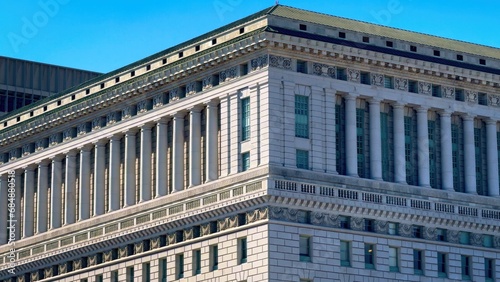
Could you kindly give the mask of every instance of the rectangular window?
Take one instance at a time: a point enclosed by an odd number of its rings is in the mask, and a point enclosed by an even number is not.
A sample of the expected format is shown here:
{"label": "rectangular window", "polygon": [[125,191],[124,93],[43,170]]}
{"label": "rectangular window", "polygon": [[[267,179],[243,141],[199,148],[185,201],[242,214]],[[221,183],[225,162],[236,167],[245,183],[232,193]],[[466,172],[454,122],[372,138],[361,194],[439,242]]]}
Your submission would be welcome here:
{"label": "rectangular window", "polygon": [[366,72],[361,72],[360,80],[361,84],[371,85],[369,84],[371,84],[370,77],[370,73]]}
{"label": "rectangular window", "polygon": [[248,152],[246,152],[241,155],[242,157],[242,171],[245,171],[249,169],[250,165],[250,153]]}
{"label": "rectangular window", "polygon": [[248,74],[248,64],[244,64],[240,65],[240,76],[243,76]]}
{"label": "rectangular window", "polygon": [[393,272],[399,272],[399,255],[398,248],[393,247],[389,247],[389,263],[390,271]]}
{"label": "rectangular window", "polygon": [[346,69],[342,68],[336,68],[336,77],[338,80],[342,80],[346,81],[347,79]]}
{"label": "rectangular window", "polygon": [[297,148],[296,153],[296,162],[297,168],[304,169],[309,169],[309,158],[308,151],[302,150],[298,150]]}
{"label": "rectangular window", "polygon": [[478,95],[478,103],[481,105],[485,105],[487,106],[488,104],[487,93],[479,92]]}
{"label": "rectangular window", "polygon": [[391,41],[386,41],[386,45],[387,47],[391,47],[392,49],[393,45],[393,42]]}
{"label": "rectangular window", "polygon": [[439,85],[432,85],[432,96],[437,97],[441,97],[441,86]]}
{"label": "rectangular window", "polygon": [[423,229],[422,226],[412,226],[412,233],[414,238],[422,238],[423,233]]}
{"label": "rectangular window", "polygon": [[461,268],[462,280],[471,280],[472,272],[472,261],[471,257],[462,255],[461,258]]}
{"label": "rectangular window", "polygon": [[339,216],[340,228],[345,229],[350,229],[350,218],[345,216]]}
{"label": "rectangular window", "polygon": [[305,61],[297,60],[297,72],[307,74],[307,62]]}
{"label": "rectangular window", "polygon": [[241,140],[244,141],[248,140],[250,137],[250,97],[242,99],[241,100]]}
{"label": "rectangular window", "polygon": [[95,277],[95,281],[98,282],[103,282],[103,276],[101,273],[100,275],[96,275]]}
{"label": "rectangular window", "polygon": [[295,95],[295,136],[303,138],[309,138],[309,123],[308,118],[309,110],[308,112],[309,104],[309,96]]}
{"label": "rectangular window", "polygon": [[418,93],[418,85],[417,81],[409,80],[408,85],[408,91],[412,93]]}
{"label": "rectangular window", "polygon": [[364,219],[364,230],[368,232],[374,232],[374,220],[368,219]]}
{"label": "rectangular window", "polygon": [[437,268],[438,266],[438,276],[441,277],[447,277],[447,255],[444,253],[439,253],[438,251],[437,255],[437,259],[438,263]]}
{"label": "rectangular window", "polygon": [[384,87],[390,89],[394,89],[393,78],[394,77],[384,76]]}
{"label": "rectangular window", "polygon": [[459,235],[459,240],[460,244],[469,245],[470,245],[470,233],[468,232],[460,232]]}
{"label": "rectangular window", "polygon": [[437,231],[437,240],[440,241],[446,241],[446,230],[444,229],[439,229],[439,228],[435,231]]}
{"label": "rectangular window", "polygon": [[340,254],[341,266],[350,266],[350,242],[344,241],[340,241]]}
{"label": "rectangular window", "polygon": [[151,281],[150,272],[150,263],[143,263],[142,268],[142,280],[143,282],[147,282]]}
{"label": "rectangular window", "polygon": [[485,278],[487,282],[493,282],[495,278],[495,263],[494,259],[485,258],[484,260],[485,272]]}
{"label": "rectangular window", "polygon": [[197,275],[201,273],[201,251],[199,248],[198,250],[194,250],[192,254],[193,258],[192,256],[193,273],[193,276]]}
{"label": "rectangular window", "polygon": [[303,24],[299,24],[299,29],[305,31],[307,30],[307,25]]}
{"label": "rectangular window", "polygon": [[180,254],[176,255],[176,276],[175,274],[176,279],[179,279],[184,278],[184,254]]}
{"label": "rectangular window", "polygon": [[375,269],[375,246],[372,244],[366,244],[365,242],[364,247],[364,256],[365,268],[370,269]]}
{"label": "rectangular window", "polygon": [[421,275],[423,274],[423,251],[419,250],[413,250],[413,262],[414,274]]}
{"label": "rectangular window", "polygon": [[462,89],[455,89],[455,100],[460,101],[464,101],[464,90]]}
{"label": "rectangular window", "polygon": [[111,274],[111,282],[119,282],[118,278],[119,274],[118,276],[118,270],[114,270],[116,271],[112,271]]}
{"label": "rectangular window", "polygon": [[339,32],[339,38],[346,38],[346,33],[344,32]]}
{"label": "rectangular window", "polygon": [[219,258],[218,251],[218,245],[214,245],[210,246],[210,270],[213,271],[218,269]]}
{"label": "rectangular window", "polygon": [[492,248],[493,246],[493,236],[491,235],[483,235],[483,246],[485,247]]}
{"label": "rectangular window", "polygon": [[311,261],[311,238],[308,236],[300,235],[299,240],[299,249],[300,261],[309,262]]}
{"label": "rectangular window", "polygon": [[126,272],[126,281],[129,282],[134,282],[134,268],[133,266],[131,267],[127,267]]}
{"label": "rectangular window", "polygon": [[417,52],[417,47],[413,45],[410,46],[410,51],[413,52]]}
{"label": "rectangular window", "polygon": [[388,233],[391,235],[399,235],[398,232],[398,223],[394,223],[390,222],[388,225]]}
{"label": "rectangular window", "polygon": [[167,259],[165,258],[161,258],[163,259],[159,259],[159,281],[162,282],[166,282],[167,280]]}
{"label": "rectangular window", "polygon": [[362,41],[365,43],[369,43],[370,42],[370,38],[366,36],[363,36]]}
{"label": "rectangular window", "polygon": [[247,261],[247,238],[246,237],[238,239],[238,264],[246,263]]}

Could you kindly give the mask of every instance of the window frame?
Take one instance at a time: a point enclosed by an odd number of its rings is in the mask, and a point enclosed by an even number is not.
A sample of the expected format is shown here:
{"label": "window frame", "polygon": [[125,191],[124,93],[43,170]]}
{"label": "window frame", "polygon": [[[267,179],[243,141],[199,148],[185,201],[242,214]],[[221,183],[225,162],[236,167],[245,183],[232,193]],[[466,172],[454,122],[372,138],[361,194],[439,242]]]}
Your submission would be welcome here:
{"label": "window frame", "polygon": [[376,269],[376,245],[374,244],[365,243],[364,246],[364,257],[365,269]]}
{"label": "window frame", "polygon": [[[312,256],[311,252],[312,248],[312,237],[307,235],[299,235],[299,260],[303,262],[311,262],[312,260]],[[303,248],[308,249],[304,252],[303,253]],[[302,244],[306,244],[305,246]]]}

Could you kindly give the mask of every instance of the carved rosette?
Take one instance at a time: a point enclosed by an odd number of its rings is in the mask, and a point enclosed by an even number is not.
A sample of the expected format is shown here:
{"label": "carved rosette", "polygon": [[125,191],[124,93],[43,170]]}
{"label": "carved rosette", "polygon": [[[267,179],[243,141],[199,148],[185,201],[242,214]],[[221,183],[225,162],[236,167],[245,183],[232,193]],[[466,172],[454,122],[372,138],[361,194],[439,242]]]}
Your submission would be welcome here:
{"label": "carved rosette", "polygon": [[117,122],[117,119],[116,112],[111,112],[106,115],[106,122],[108,125],[113,124]]}
{"label": "carved rosette", "polygon": [[72,135],[72,128],[68,128],[63,131],[63,141],[67,141],[71,140],[73,136]]}
{"label": "carved rosette", "polygon": [[476,246],[483,246],[483,235],[481,234],[475,233],[471,233],[470,236],[470,241],[471,245]]}
{"label": "carved rosette", "polygon": [[430,227],[424,227],[423,234],[424,239],[429,240],[436,240],[437,236],[437,232],[436,228]]}
{"label": "carved rosette", "polygon": [[278,56],[271,55],[269,56],[270,66],[273,67],[274,67],[287,70],[291,70],[292,68],[292,62],[291,58],[289,58]]}
{"label": "carved rosette", "polygon": [[22,150],[23,152],[23,156],[26,156],[30,154],[31,152],[31,145],[29,142],[28,144],[24,144]]}
{"label": "carved rosette", "polygon": [[459,231],[453,230],[448,230],[447,233],[447,241],[451,243],[455,243],[458,244],[459,242]]}
{"label": "carved rosette", "polygon": [[122,110],[122,119],[127,119],[131,117],[132,115],[131,110],[132,110],[130,106],[128,106],[123,109]]}
{"label": "carved rosette", "polygon": [[419,81],[418,84],[418,92],[419,94],[428,95],[432,95],[432,85],[430,83],[424,82]]}
{"label": "carved rosette", "polygon": [[180,98],[179,92],[180,92],[178,88],[174,89],[173,88],[170,92],[169,90],[169,100],[170,102],[179,100]]}
{"label": "carved rosette", "polygon": [[320,76],[335,78],[336,74],[336,69],[335,67],[324,64],[317,63],[313,63],[313,74]]}
{"label": "carved rosette", "polygon": [[97,130],[101,128],[101,117],[97,117],[92,120],[92,130]]}
{"label": "carved rosette", "polygon": [[385,221],[383,221],[375,220],[375,231],[376,233],[387,234],[388,232],[388,223]]}
{"label": "carved rosette", "polygon": [[455,99],[455,89],[454,87],[444,86],[442,88],[442,94],[444,98],[453,99]]}
{"label": "carved rosette", "polygon": [[500,95],[498,95],[488,94],[488,104],[491,106],[500,107]]}
{"label": "carved rosette", "polygon": [[400,236],[405,237],[412,237],[412,226],[408,224],[399,224],[399,232]]}
{"label": "carved rosette", "polygon": [[147,112],[147,101],[145,100],[140,101],[137,105],[137,113],[140,114]]}
{"label": "carved rosette", "polygon": [[251,67],[252,71],[253,71],[266,67],[268,64],[268,56],[266,55],[264,55],[262,56],[251,60]]}
{"label": "carved rosette", "polygon": [[350,69],[347,70],[348,81],[360,83],[360,70]]}
{"label": "carved rosette", "polygon": [[364,220],[363,218],[355,217],[351,217],[351,228],[352,230],[363,231],[364,229]]}
{"label": "carved rosette", "polygon": [[320,212],[312,212],[311,215],[311,223],[314,225],[319,225],[323,226],[324,224],[326,215]]}
{"label": "carved rosette", "polygon": [[404,91],[408,91],[408,80],[403,78],[397,78],[396,76],[395,81],[395,89]]}
{"label": "carved rosette", "polygon": [[377,86],[384,86],[384,76],[381,74],[375,73],[371,73],[371,84]]}
{"label": "carved rosette", "polygon": [[476,91],[470,90],[466,90],[466,97],[465,97],[467,102],[476,103],[478,102],[478,93]]}
{"label": "carved rosette", "polygon": [[204,77],[202,81],[202,85],[203,89],[207,89],[212,88],[213,84],[212,83],[212,76],[207,76],[209,77]]}

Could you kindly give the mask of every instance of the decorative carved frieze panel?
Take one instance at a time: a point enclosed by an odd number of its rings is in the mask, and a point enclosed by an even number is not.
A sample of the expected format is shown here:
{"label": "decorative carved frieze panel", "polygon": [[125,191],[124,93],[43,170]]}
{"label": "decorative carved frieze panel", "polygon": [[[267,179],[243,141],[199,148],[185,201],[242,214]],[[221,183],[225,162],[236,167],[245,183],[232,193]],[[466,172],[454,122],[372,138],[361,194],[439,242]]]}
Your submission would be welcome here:
{"label": "decorative carved frieze panel", "polygon": [[108,262],[112,261],[113,257],[112,250],[108,250],[110,251],[105,251],[103,254],[103,262]]}
{"label": "decorative carved frieze panel", "polygon": [[65,263],[63,263],[59,265],[58,270],[59,275],[67,273],[68,269],[67,268],[67,264]]}
{"label": "decorative carved frieze panel", "polygon": [[180,95],[180,89],[178,88],[176,88],[169,91],[169,100],[170,102],[179,100],[181,98]]}
{"label": "decorative carved frieze panel", "polygon": [[447,233],[447,241],[451,243],[455,243],[458,244],[459,242],[459,231],[453,230],[448,230]]}
{"label": "decorative carved frieze panel", "polygon": [[488,94],[488,104],[491,106],[500,107],[500,95],[498,95]]}
{"label": "decorative carved frieze panel", "polygon": [[150,249],[156,249],[160,248],[161,245],[160,244],[161,240],[160,242],[160,237],[157,237],[150,239]]}
{"label": "decorative carved frieze panel", "polygon": [[388,232],[388,222],[386,221],[375,220],[375,231],[376,233],[387,234]]}
{"label": "decorative carved frieze panel", "polygon": [[403,78],[400,78],[396,77],[395,80],[395,89],[405,91],[407,92],[408,90],[408,80]]}
{"label": "decorative carved frieze panel", "polygon": [[465,97],[467,102],[476,103],[478,102],[478,93],[476,91],[470,90],[466,90],[466,97]]}
{"label": "decorative carved frieze panel", "polygon": [[419,94],[428,95],[432,95],[432,84],[425,82],[418,81],[418,92]]}
{"label": "decorative carved frieze panel", "polygon": [[32,150],[33,146],[32,143],[26,143],[28,144],[23,144],[22,150],[23,154],[23,156],[26,156],[32,153],[34,151]]}
{"label": "decorative carved frieze panel", "polygon": [[158,94],[153,97],[153,109],[159,108],[160,107],[164,105],[164,101],[163,99],[164,95],[162,94]]}
{"label": "decorative carved frieze panel", "polygon": [[236,67],[232,67],[226,70],[221,71],[219,75],[220,79],[221,82],[225,82],[235,78],[237,75],[237,71]]}
{"label": "decorative carved frieze panel", "polygon": [[268,215],[268,208],[260,208],[262,209],[257,209],[253,211],[250,211],[246,213],[246,221],[247,223],[251,223],[262,220],[267,219]]}
{"label": "decorative carved frieze panel", "polygon": [[350,225],[352,230],[363,231],[364,229],[364,219],[359,217],[351,217]]}
{"label": "decorative carved frieze panel", "polygon": [[56,145],[61,142],[60,138],[60,135],[58,134],[53,134],[49,136],[49,147],[51,147]]}
{"label": "decorative carved frieze panel", "polygon": [[128,106],[123,109],[122,110],[122,119],[127,119],[131,117],[132,115],[132,110],[131,106]]}
{"label": "decorative carved frieze panel", "polygon": [[53,277],[53,267],[48,267],[50,268],[45,268],[44,271],[44,277],[47,278]]}
{"label": "decorative carved frieze panel", "polygon": [[312,224],[316,225],[339,228],[338,227],[340,226],[339,216],[335,214],[331,214],[318,212],[311,212],[311,217],[310,219]]}
{"label": "decorative carved frieze panel", "polygon": [[177,243],[178,239],[177,241],[177,235],[176,233],[172,233],[167,235],[167,239],[168,245],[174,244]]}
{"label": "decorative carved frieze panel", "polygon": [[106,124],[109,125],[116,123],[118,121],[117,117],[117,113],[115,112],[111,112],[106,115]]}
{"label": "decorative carved frieze panel", "polygon": [[432,227],[424,227],[423,234],[423,238],[427,240],[436,240],[437,236],[437,229]]}
{"label": "decorative carved frieze panel", "polygon": [[313,63],[313,74],[320,76],[324,76],[326,77],[335,78],[336,76],[336,67],[318,63]]}
{"label": "decorative carved frieze panel", "polygon": [[39,279],[39,272],[37,271],[33,272],[32,272],[30,276],[31,276],[31,281],[38,281]]}
{"label": "decorative carved frieze panel", "polygon": [[481,234],[475,233],[471,233],[470,236],[470,241],[471,245],[476,246],[483,246],[483,235]]}
{"label": "decorative carved frieze panel", "polygon": [[137,113],[140,114],[147,112],[147,102],[146,100],[142,100],[137,103]]}
{"label": "decorative carved frieze panel", "polygon": [[204,77],[202,81],[202,88],[204,89],[208,89],[212,88],[213,84],[212,82],[213,78],[212,76],[206,76],[208,77]]}
{"label": "decorative carved frieze panel", "polygon": [[268,56],[266,55],[264,55],[262,56],[251,60],[251,70],[253,71],[266,67],[268,64]]}
{"label": "decorative carved frieze panel", "polygon": [[384,75],[376,73],[371,73],[371,84],[377,86],[384,86]]}
{"label": "decorative carved frieze panel", "polygon": [[78,136],[85,135],[87,132],[87,123],[82,123],[77,126],[77,134]]}
{"label": "decorative carved frieze panel", "polygon": [[412,225],[408,224],[402,224],[404,223],[400,224],[399,223],[399,228],[398,232],[400,236],[405,237],[412,237]]}
{"label": "decorative carved frieze panel", "polygon": [[454,87],[444,86],[442,88],[442,97],[450,99],[455,99],[455,89]]}
{"label": "decorative carved frieze panel", "polygon": [[124,258],[130,255],[132,255],[132,253],[130,249],[128,248],[128,244],[127,246],[123,246],[118,249],[118,258]]}
{"label": "decorative carved frieze panel", "polygon": [[188,96],[192,95],[196,93],[196,82],[190,82],[186,84],[186,96]]}
{"label": "decorative carved frieze panel", "polygon": [[98,254],[94,255],[88,257],[88,262],[87,264],[90,268],[90,266],[94,266],[97,265],[98,260],[97,259],[97,255]]}
{"label": "decorative carved frieze panel", "polygon": [[292,59],[290,58],[272,55],[269,56],[270,66],[273,67],[274,67],[287,70],[292,70]]}
{"label": "decorative carved frieze panel", "polygon": [[43,150],[46,146],[46,140],[48,139],[41,138],[43,139],[38,139],[35,144],[35,151],[39,151]]}
{"label": "decorative carved frieze panel", "polygon": [[102,126],[102,119],[101,117],[97,117],[92,120],[92,130],[97,130],[101,128]]}
{"label": "decorative carved frieze panel", "polygon": [[144,252],[145,246],[144,247],[144,242],[142,241],[140,242],[138,242],[134,244],[134,254],[138,254]]}
{"label": "decorative carved frieze panel", "polygon": [[493,244],[496,249],[500,249],[500,236],[495,236],[493,240]]}
{"label": "decorative carved frieze panel", "polygon": [[9,152],[9,160],[16,160],[18,156],[17,155],[17,149],[11,149]]}
{"label": "decorative carved frieze panel", "polygon": [[68,128],[63,131],[63,142],[69,141],[73,139],[74,133],[75,132],[73,128]]}
{"label": "decorative carved frieze panel", "polygon": [[348,81],[359,83],[360,83],[360,70],[350,69],[347,70]]}
{"label": "decorative carved frieze panel", "polygon": [[193,228],[183,229],[184,234],[184,238],[185,240],[189,240],[194,239],[194,232]]}
{"label": "decorative carved frieze panel", "polygon": [[82,259],[77,259],[79,260],[74,260],[73,263],[73,270],[76,270],[74,271],[82,269]]}

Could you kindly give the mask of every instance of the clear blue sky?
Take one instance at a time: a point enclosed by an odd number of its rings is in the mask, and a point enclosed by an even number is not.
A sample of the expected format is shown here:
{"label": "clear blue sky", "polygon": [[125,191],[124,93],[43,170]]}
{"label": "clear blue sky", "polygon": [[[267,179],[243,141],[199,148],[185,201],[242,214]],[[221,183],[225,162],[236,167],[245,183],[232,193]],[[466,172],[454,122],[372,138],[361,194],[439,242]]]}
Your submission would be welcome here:
{"label": "clear blue sky", "polygon": [[[261,10],[274,4],[276,0],[199,0],[185,1],[163,0],[122,1],[110,0],[26,0],[22,1],[4,0],[0,7],[0,56],[6,56],[101,72],[108,72],[162,50]],[[280,0],[280,4],[404,29],[496,47],[500,49],[500,0],[495,0],[359,0],[350,1],[340,0]]]}

